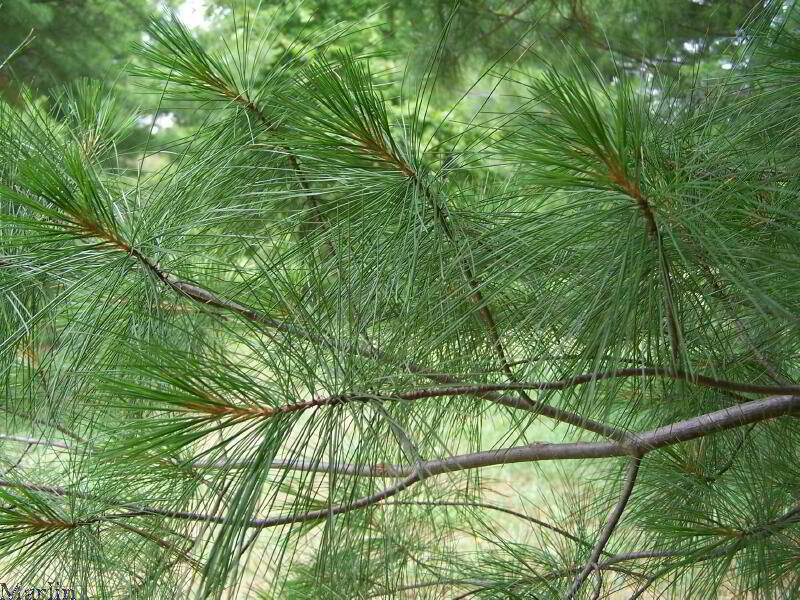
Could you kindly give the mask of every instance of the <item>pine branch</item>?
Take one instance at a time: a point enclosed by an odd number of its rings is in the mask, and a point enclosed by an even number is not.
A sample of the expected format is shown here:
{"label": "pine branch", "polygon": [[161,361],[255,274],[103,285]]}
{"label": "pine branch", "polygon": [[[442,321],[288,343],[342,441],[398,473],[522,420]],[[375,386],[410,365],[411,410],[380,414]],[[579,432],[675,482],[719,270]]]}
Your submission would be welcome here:
{"label": "pine branch", "polygon": [[366,597],[367,599],[376,598],[383,598],[388,595],[395,594],[402,592],[411,591],[433,587],[444,586],[481,586],[481,589],[493,587],[497,583],[490,581],[470,578],[460,579],[453,579],[443,578],[430,581],[424,581],[400,586],[387,591],[380,592]]}
{"label": "pine branch", "polygon": [[21,43],[11,50],[11,51],[0,63],[0,70],[2,70],[14,57],[18,55],[33,41],[34,37],[34,31],[32,28]]}
{"label": "pine branch", "polygon": [[[167,54],[160,52],[156,44],[152,43],[138,46],[139,53],[145,58],[161,66],[161,71],[138,67],[133,69],[135,75],[152,78],[158,78],[169,83],[175,82],[190,89],[195,89],[227,101],[240,108],[257,120],[267,133],[278,133],[282,128],[281,119],[270,117],[259,105],[264,99],[253,98],[245,91],[237,89],[236,81],[225,64],[217,58],[209,54],[193,37],[191,32],[174,16],[171,21],[157,20],[152,22],[148,31],[155,41],[167,50]],[[296,153],[287,145],[282,144],[278,147],[284,154],[318,220],[325,229],[331,228],[322,211],[322,198],[313,192],[301,167]],[[335,254],[333,240],[327,239],[327,244],[331,252]],[[251,35],[246,26],[245,36]]]}
{"label": "pine branch", "polygon": [[[233,417],[239,421],[251,419],[268,419],[275,416],[301,412],[320,407],[335,407],[346,403],[382,401],[412,401],[437,397],[470,396],[489,399],[494,402],[531,411],[529,405],[513,397],[504,396],[496,392],[512,390],[561,390],[588,383],[617,378],[642,377],[663,377],[668,379],[679,380],[714,389],[774,394],[800,394],[800,386],[773,386],[732,382],[699,375],[694,375],[657,368],[631,368],[602,373],[589,373],[562,380],[543,382],[500,383],[451,385],[446,387],[424,388],[386,394],[341,394],[295,403],[276,406],[239,406],[218,398],[208,398],[202,402],[191,400],[181,401],[177,405],[169,404],[168,409],[202,414],[214,419]],[[630,434],[611,425],[590,420],[575,413],[568,413],[568,417],[562,414],[560,420],[574,424],[589,431],[600,429],[608,434],[610,438],[622,443],[631,442]]]}
{"label": "pine branch", "polygon": [[[411,467],[388,464],[378,464],[366,466],[342,463],[337,464],[298,459],[277,459],[269,463],[265,468],[280,470],[311,472],[363,477],[377,477],[381,478],[392,477],[408,477],[412,471]],[[252,464],[250,460],[221,459],[213,461],[196,460],[190,463],[191,467],[197,469],[219,469],[228,470],[248,467]]]}
{"label": "pine branch", "polygon": [[[487,392],[512,389],[524,392],[525,389],[562,389],[568,386],[613,376],[664,375],[688,380],[688,375],[679,372],[670,374],[658,369],[647,368],[622,370],[617,373],[605,374],[590,374],[573,378],[568,382],[554,382],[532,385],[484,386],[446,390],[423,391],[401,395],[401,399],[414,399],[433,394],[477,395],[505,405],[526,408],[571,424],[606,435],[619,441],[627,437],[625,433],[604,424],[599,424],[585,417],[536,403],[525,394],[523,406],[502,395],[487,395]],[[238,303],[221,299],[214,294],[191,283],[180,280],[162,270],[115,233],[94,222],[82,217],[74,217],[72,222],[85,230],[86,234],[96,237],[106,244],[134,257],[161,281],[184,296],[200,303],[230,310],[252,321],[280,330],[288,328],[285,324]],[[780,392],[793,393],[797,391],[796,386],[783,387],[748,385],[740,385],[696,375],[693,380],[700,384],[729,390],[768,393]],[[336,404],[348,399],[344,397],[337,397],[274,409],[247,410],[247,416],[254,417],[297,411],[323,404]],[[359,354],[375,358],[377,353],[372,349],[360,349]],[[229,414],[245,414],[230,406]],[[424,371],[420,366],[409,370]],[[318,336],[304,336],[316,341]],[[289,326],[292,331],[296,328]]]}
{"label": "pine branch", "polygon": [[[253,47],[250,17],[234,23],[235,46],[208,53],[190,29],[161,20],[152,26],[138,72],[168,82],[158,101],[212,102],[224,118],[169,146],[163,171],[133,178],[116,156],[122,113],[100,86],[80,86],[51,112],[32,98],[0,108],[0,251],[2,382],[7,404],[38,416],[67,405],[90,439],[48,422],[49,439],[11,429],[1,435],[14,465],[0,476],[0,544],[14,569],[100,574],[114,581],[133,576],[131,592],[188,591],[181,562],[200,572],[200,596],[221,597],[228,582],[238,587],[256,542],[268,535],[277,594],[338,593],[344,581],[359,594],[453,585],[459,595],[615,595],[621,582],[636,596],[696,570],[697,578],[665,589],[713,592],[733,581],[737,592],[772,595],[797,587],[790,565],[800,514],[791,467],[797,418],[766,426],[768,419],[800,416],[800,385],[795,385],[797,297],[796,122],[792,109],[800,13],[775,2],[737,34],[734,66],[723,80],[695,85],[647,78],[640,90],[604,71],[551,69],[517,96],[522,72],[498,77],[510,101],[482,104],[464,127],[458,102],[429,134],[442,39],[423,76],[408,137],[396,134],[406,90],[387,102],[367,65],[370,47],[329,64],[326,43],[342,36],[281,49],[285,36],[269,32]],[[613,509],[593,495],[594,477],[575,496],[559,486],[557,503],[575,502],[585,523],[598,523],[595,539],[478,498],[482,469],[579,459],[601,477],[623,462],[628,472]],[[424,542],[432,534],[458,535],[465,515],[472,533],[495,547],[465,565],[458,543],[430,555]],[[39,483],[25,465],[41,446],[45,458],[65,459],[64,487]],[[526,428],[538,414],[566,424],[573,440],[528,443]],[[490,519],[501,512],[544,537],[545,547],[499,536]],[[560,379],[524,380],[516,375],[520,347],[534,372],[558,366]],[[647,494],[632,496],[641,461],[655,451]],[[470,483],[453,498],[435,488],[450,478]],[[438,174],[425,161],[433,146],[447,155]],[[697,414],[712,399],[725,408],[673,422],[675,415]],[[156,555],[144,564],[132,554],[143,545]],[[292,226],[297,200],[305,213],[299,232]],[[666,524],[652,523],[652,509],[670,511]],[[263,308],[276,300],[290,308],[288,316]],[[162,309],[173,293],[186,312]],[[582,0],[569,1],[580,22]],[[464,507],[443,512],[412,507]]]}
{"label": "pine branch", "polygon": [[598,570],[595,570],[596,583],[594,592],[592,600],[598,600],[602,591],[603,587],[603,580],[602,571]]}
{"label": "pine branch", "polygon": [[[322,67],[309,78],[309,85],[315,84],[323,87],[326,93],[339,98],[353,101],[357,109],[340,101],[340,105],[335,104],[328,109],[333,113],[332,121],[317,118],[321,125],[330,127],[332,122],[339,126],[335,135],[346,140],[350,151],[366,155],[376,162],[387,166],[407,179],[415,190],[419,190],[434,212],[435,220],[456,252],[461,251],[446,207],[438,200],[436,192],[425,179],[419,169],[402,155],[390,131],[382,96],[374,89],[371,73],[349,55],[342,55],[339,69],[323,61]],[[492,311],[483,298],[480,283],[466,256],[458,261],[464,280],[468,287],[468,299],[478,308],[478,313],[486,328],[489,341],[501,364],[503,370],[511,381],[516,381]],[[315,100],[327,107],[331,103],[320,93],[314,96]],[[536,403],[521,389],[520,394],[532,407]]]}
{"label": "pine branch", "polygon": [[131,532],[145,539],[154,543],[167,551],[171,554],[175,556],[178,561],[183,562],[191,566],[197,572],[201,572],[203,567],[201,563],[190,556],[186,552],[175,545],[142,529],[117,520],[109,521],[115,526],[127,531]]}
{"label": "pine branch", "polygon": [[[643,114],[651,108],[639,104],[628,84],[620,86],[617,97],[612,99],[604,82],[598,79],[606,100],[611,103],[612,111],[605,111],[585,76],[576,67],[572,69],[573,78],[568,78],[553,69],[533,85],[537,97],[552,113],[541,117],[530,130],[534,138],[525,137],[516,146],[512,141],[508,150],[532,163],[536,171],[532,176],[535,181],[557,191],[571,188],[619,191],[631,200],[642,216],[646,232],[656,249],[663,289],[673,366],[678,368],[682,339],[681,328],[676,310],[673,277],[652,201],[641,189],[638,172],[643,162],[642,140],[636,138],[642,134],[641,125],[637,120],[651,118]],[[629,162],[635,162],[637,173],[632,176],[628,170]]]}
{"label": "pine branch", "polygon": [[[484,300],[483,295],[480,290],[481,285],[468,261],[468,257],[464,257],[460,262],[463,277],[469,288],[469,299],[477,308],[487,330],[491,344],[503,369],[511,382],[516,381],[516,377],[511,368],[492,310]],[[399,157],[390,155],[388,150],[383,149],[382,153],[388,156],[388,160],[391,164],[395,164],[399,170],[411,180],[417,188],[421,190],[437,216],[437,221],[448,239],[458,251],[458,244],[449,221],[448,212],[441,207],[435,197],[434,192],[422,180],[414,169]],[[531,407],[536,403],[521,389],[519,394]]]}
{"label": "pine branch", "polygon": [[[407,489],[417,483],[438,475],[499,465],[540,461],[609,458],[627,456],[641,459],[651,451],[743,426],[800,412],[800,396],[772,396],[677,422],[652,430],[630,434],[630,442],[626,444],[614,442],[535,443],[527,445],[459,455],[444,459],[426,460],[410,467],[393,467],[399,472],[405,468],[410,468],[410,476],[374,494],[330,508],[300,514],[253,519],[246,523],[247,527],[270,527],[316,520],[377,504]],[[132,506],[119,501],[118,506],[126,506],[132,510],[125,517],[162,516],[176,519],[224,524],[230,521],[225,517],[189,511],[177,511],[152,507]],[[0,487],[16,488],[56,495],[92,499],[92,495],[73,491],[61,487],[0,479]]]}
{"label": "pine branch", "polygon": [[736,315],[727,294],[720,284],[717,278],[705,262],[701,262],[702,269],[704,276],[719,297],[728,316],[732,319],[737,331],[759,364],[763,367],[770,379],[779,384],[784,385],[791,385],[790,381],[780,375],[775,368],[759,349],[752,339],[743,323]]}
{"label": "pine branch", "polygon": [[[654,573],[647,581],[630,596],[628,600],[636,600],[659,579],[671,571],[682,566],[699,563],[734,554],[743,549],[754,540],[766,538],[793,524],[800,522],[800,505],[797,505],[779,517],[763,525],[755,527],[741,535],[738,539],[724,546],[710,545],[693,552],[689,558],[676,564],[670,564]],[[680,552],[666,552],[655,555],[659,557],[665,557],[680,556]],[[620,558],[626,561],[625,555]]]}
{"label": "pine branch", "polygon": [[677,367],[679,362],[681,343],[681,332],[674,305],[674,297],[673,284],[670,266],[663,245],[663,238],[659,229],[651,204],[643,194],[638,184],[627,176],[623,167],[616,158],[603,157],[608,169],[611,182],[617,186],[636,203],[644,218],[648,234],[656,247],[661,268],[662,281],[664,288],[664,298],[670,335],[673,365]]}

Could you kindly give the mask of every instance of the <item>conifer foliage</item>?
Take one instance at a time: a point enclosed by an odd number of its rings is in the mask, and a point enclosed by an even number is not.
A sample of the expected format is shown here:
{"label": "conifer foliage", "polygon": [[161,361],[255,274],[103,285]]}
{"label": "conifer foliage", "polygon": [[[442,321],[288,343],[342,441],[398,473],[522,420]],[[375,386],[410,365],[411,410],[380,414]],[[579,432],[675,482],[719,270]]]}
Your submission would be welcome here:
{"label": "conifer foliage", "polygon": [[[169,105],[193,106],[206,117],[198,132],[172,147],[168,165],[153,173],[118,158],[115,147],[136,122],[104,88],[88,81],[70,90],[52,112],[33,101],[0,107],[0,313],[4,460],[0,482],[0,574],[42,588],[52,579],[100,598],[251,597],[278,598],[641,598],[794,597],[800,587],[800,361],[800,214],[797,210],[800,164],[800,9],[778,0],[752,16],[734,46],[737,58],[724,77],[671,88],[669,79],[643,81],[621,70],[611,82],[576,55],[573,70],[527,73],[490,67],[481,81],[513,92],[501,113],[489,101],[466,123],[449,113],[437,123],[429,114],[440,56],[433,55],[423,78],[402,86],[346,49],[351,26],[333,26],[277,61],[271,54],[275,27],[256,35],[256,15],[246,15],[227,51],[212,55],[175,18],[153,22],[134,72]],[[511,466],[552,485],[548,494],[496,499],[492,481]],[[536,439],[552,423],[563,439]]]}

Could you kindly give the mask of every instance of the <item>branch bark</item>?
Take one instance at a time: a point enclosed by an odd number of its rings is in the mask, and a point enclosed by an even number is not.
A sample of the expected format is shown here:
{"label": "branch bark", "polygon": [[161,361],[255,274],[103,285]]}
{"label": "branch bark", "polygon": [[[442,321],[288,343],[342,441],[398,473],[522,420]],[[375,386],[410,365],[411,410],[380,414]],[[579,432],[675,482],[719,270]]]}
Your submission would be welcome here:
{"label": "branch bark", "polygon": [[[401,481],[372,495],[326,509],[291,515],[252,519],[244,524],[248,527],[266,527],[317,520],[376,504],[401,492],[419,482],[441,474],[520,462],[606,458],[628,456],[641,459],[650,451],[752,423],[800,412],[800,396],[773,396],[724,409],[633,435],[628,443],[606,442],[542,443],[465,454],[443,459],[428,460],[415,465],[410,475]],[[177,519],[225,524],[231,522],[226,517],[188,511],[176,511],[151,507],[137,507],[120,501],[117,506],[130,507],[132,511],[127,516],[162,516]],[[94,499],[91,495],[73,491],[60,487],[0,479],[0,487],[23,489],[57,495]]]}

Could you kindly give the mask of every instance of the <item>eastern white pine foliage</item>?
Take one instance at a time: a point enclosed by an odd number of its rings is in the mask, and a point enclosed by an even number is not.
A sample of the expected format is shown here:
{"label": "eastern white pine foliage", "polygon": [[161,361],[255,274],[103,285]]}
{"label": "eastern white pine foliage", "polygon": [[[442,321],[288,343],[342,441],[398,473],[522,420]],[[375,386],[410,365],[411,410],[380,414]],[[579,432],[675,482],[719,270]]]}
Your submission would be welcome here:
{"label": "eastern white pine foliage", "polygon": [[[466,124],[450,114],[440,123],[427,116],[440,57],[434,55],[422,81],[401,87],[346,50],[348,27],[320,31],[317,41],[269,62],[271,33],[256,35],[248,18],[229,52],[213,56],[177,21],[154,22],[135,73],[158,89],[164,106],[193,105],[208,118],[196,133],[171,149],[169,164],[152,173],[116,157],[115,145],[135,123],[98,84],[82,83],[49,112],[32,100],[0,111],[0,265],[5,466],[0,481],[0,571],[6,579],[44,586],[53,579],[101,598],[247,597],[304,598],[437,597],[482,598],[794,597],[800,587],[800,449],[798,362],[800,299],[800,13],[788,3],[772,2],[741,32],[735,64],[722,79],[697,79],[691,94],[656,78],[645,85],[622,72],[611,82],[576,56],[574,70],[533,74],[490,68],[483,79],[515,96],[500,114],[490,102]],[[534,478],[559,480],[548,495],[490,500],[487,468],[522,462]],[[542,444],[532,433],[559,422],[564,441]],[[544,461],[566,461],[558,468],[539,470]]]}

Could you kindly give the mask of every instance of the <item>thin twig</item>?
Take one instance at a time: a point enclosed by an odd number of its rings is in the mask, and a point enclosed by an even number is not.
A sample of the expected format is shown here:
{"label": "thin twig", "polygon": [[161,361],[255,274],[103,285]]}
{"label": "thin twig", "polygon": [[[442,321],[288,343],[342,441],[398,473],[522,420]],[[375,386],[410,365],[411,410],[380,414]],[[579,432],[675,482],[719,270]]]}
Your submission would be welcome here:
{"label": "thin twig", "polygon": [[[347,344],[311,333],[299,326],[276,319],[235,301],[222,298],[215,293],[190,282],[182,280],[163,270],[140,251],[114,233],[106,230],[100,225],[76,216],[72,225],[101,240],[104,245],[132,256],[159,280],[179,294],[196,302],[228,310],[258,324],[286,333],[291,333],[310,341],[357,354],[369,359],[386,361],[396,364],[400,362],[370,346],[355,344]],[[516,399],[493,393],[481,393],[480,397],[508,406],[525,409],[599,434],[617,441],[625,440],[627,435],[623,430],[531,399],[525,392],[525,388],[512,387],[507,389],[515,389],[520,392],[521,397]],[[411,363],[402,364],[408,371],[420,374],[440,383],[454,383],[451,377],[430,375],[430,369]],[[510,380],[516,380],[509,368],[508,373]],[[505,361],[505,355],[501,353],[501,358]]]}
{"label": "thin twig", "polygon": [[725,463],[719,468],[715,474],[705,477],[704,481],[709,484],[713,484],[729,470],[735,463],[741,450],[744,446],[749,436],[757,425],[757,423],[752,423],[744,433],[734,449],[731,451],[729,456]]}
{"label": "thin twig", "polygon": [[[711,269],[705,262],[701,262],[701,266],[706,280],[710,283],[716,293],[719,297],[724,308],[733,322],[739,334],[758,362],[764,369],[769,377],[775,382],[782,385],[792,384],[791,382],[779,374],[775,368],[759,349],[751,337],[741,320],[737,317],[726,292]],[[702,256],[702,248],[700,251]]]}
{"label": "thin twig", "polygon": [[[363,150],[376,156],[380,161],[390,165],[410,180],[416,188],[420,190],[434,212],[435,218],[450,243],[458,250],[457,240],[453,231],[446,208],[439,204],[433,189],[425,183],[418,170],[394,150],[394,143],[390,138],[388,146],[384,139],[369,139],[354,132],[353,137],[358,141]],[[490,343],[500,362],[502,369],[511,382],[518,380],[510,367],[510,362],[500,336],[499,330],[490,307],[484,300],[480,283],[466,257],[458,261],[463,277],[469,289],[468,298],[477,307],[480,318],[486,327]],[[522,399],[532,406],[536,404],[523,390],[517,390]]]}
{"label": "thin twig", "polygon": [[619,501],[610,515],[604,528],[599,537],[585,566],[572,583],[565,596],[566,600],[573,598],[580,588],[587,577],[596,569],[598,560],[623,514],[632,493],[636,480],[641,460],[641,456],[636,456],[631,459]]}
{"label": "thin twig", "polygon": [[[330,225],[325,218],[322,208],[322,200],[320,196],[312,191],[296,154],[290,147],[283,145],[279,148],[284,152],[291,167],[300,185],[318,220],[326,230],[330,229]],[[266,127],[266,131],[276,131],[279,126],[277,122],[269,119],[263,111],[250,99],[246,95],[227,89],[223,85],[220,90],[224,96],[230,98],[246,110],[256,116],[259,121]],[[326,242],[332,255],[336,254],[335,246],[329,237]]]}
{"label": "thin twig", "polygon": [[4,477],[13,471],[17,469],[33,446],[34,445],[29,443],[25,448],[16,461],[7,469],[0,474],[0,477]]}
{"label": "thin twig", "polygon": [[[334,464],[300,459],[276,459],[265,467],[269,469],[314,472],[363,477],[406,477],[410,475],[411,471],[410,467],[379,463],[374,465],[360,465],[345,463]],[[246,468],[252,465],[250,460],[223,459],[208,461],[200,459],[189,463],[192,468],[205,469],[229,469]]]}
{"label": "thin twig", "polygon": [[6,57],[0,64],[0,70],[2,70],[6,65],[11,60],[33,41],[34,37],[34,29],[31,29],[27,35],[20,44],[17,45]]}
{"label": "thin twig", "polygon": [[675,308],[671,269],[663,245],[663,239],[651,203],[642,192],[638,183],[627,176],[622,165],[617,160],[606,160],[611,181],[635,202],[644,217],[647,232],[657,249],[664,290],[664,299],[670,336],[673,366],[677,367],[679,363],[681,342],[681,333]]}
{"label": "thin twig", "polygon": [[189,556],[187,553],[171,543],[140,528],[132,526],[123,522],[116,520],[112,520],[111,523],[116,526],[133,533],[156,544],[171,553],[180,561],[187,563],[195,570],[199,572],[202,571],[203,565],[198,561]]}
{"label": "thin twig", "polygon": [[481,502],[451,501],[420,501],[416,500],[406,501],[393,500],[395,501],[384,502],[381,506],[431,506],[480,508],[499,512],[517,517],[550,530],[585,547],[592,548],[592,544],[562,529],[547,522],[517,511],[489,503]]}
{"label": "thin twig", "polygon": [[[303,411],[322,406],[330,407],[352,402],[369,402],[378,400],[393,401],[410,401],[438,397],[466,395],[489,399],[494,402],[520,408],[553,414],[560,409],[538,403],[532,408],[516,399],[494,393],[499,391],[518,390],[560,390],[587,383],[616,378],[652,376],[685,381],[706,387],[729,391],[800,394],[800,385],[767,385],[740,383],[660,368],[627,368],[606,372],[581,374],[567,379],[553,381],[449,385],[445,387],[423,388],[390,394],[341,394],[273,407],[223,405],[205,406],[186,406],[185,410],[218,415],[235,415],[241,418],[267,418],[277,415]],[[617,441],[627,441],[629,434],[610,425],[589,420],[581,415],[561,411],[556,418],[566,422],[576,421],[577,425],[591,431],[600,430],[608,437]]]}
{"label": "thin twig", "polygon": [[[737,552],[747,546],[749,541],[766,537],[784,528],[800,521],[800,503],[783,515],[765,524],[754,527],[740,535],[736,540],[722,547],[712,545],[690,553],[688,559],[677,563],[673,563],[658,571],[648,578],[646,582],[630,596],[629,600],[636,600],[661,577],[670,571],[685,564],[694,564],[728,555]],[[680,555],[680,553],[676,553],[662,556],[671,556]]]}
{"label": "thin twig", "polygon": [[599,600],[602,590],[603,582],[602,571],[595,569],[596,584],[592,600]]}
{"label": "thin twig", "polygon": [[431,587],[443,586],[447,585],[449,586],[480,585],[482,589],[486,587],[490,587],[497,584],[493,582],[476,579],[439,579],[437,580],[418,582],[397,587],[391,590],[384,591],[365,597],[368,599],[391,595],[395,595],[400,592],[409,591]]}

